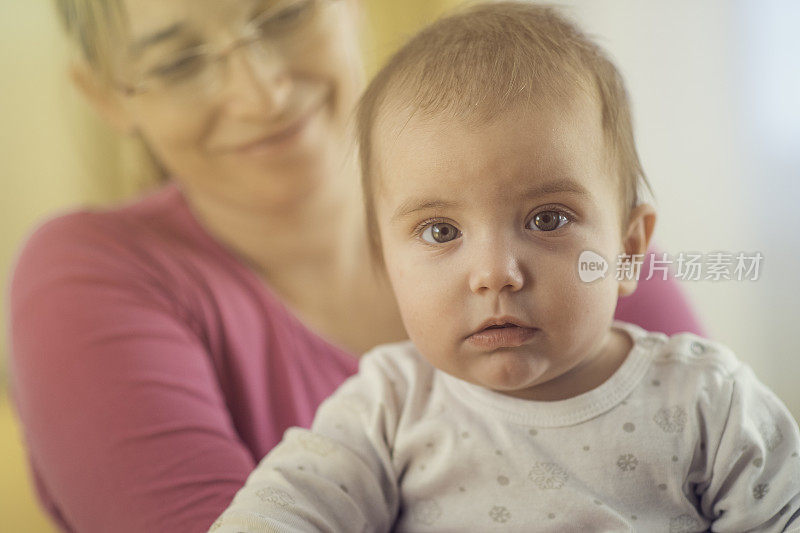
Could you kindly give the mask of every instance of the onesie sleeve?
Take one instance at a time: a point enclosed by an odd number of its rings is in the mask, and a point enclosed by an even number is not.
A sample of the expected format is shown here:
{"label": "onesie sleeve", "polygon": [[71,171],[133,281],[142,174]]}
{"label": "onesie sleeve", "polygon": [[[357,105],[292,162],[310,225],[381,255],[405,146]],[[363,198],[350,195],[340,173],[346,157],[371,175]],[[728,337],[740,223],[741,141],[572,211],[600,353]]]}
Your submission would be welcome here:
{"label": "onesie sleeve", "polygon": [[11,391],[21,421],[28,454],[36,473],[40,492],[50,500],[51,510],[63,529],[85,533],[194,532],[205,531],[245,481],[255,462],[233,427],[210,357],[171,292],[127,241],[86,213],[75,213],[50,221],[35,231],[21,252],[10,289]]}
{"label": "onesie sleeve", "polygon": [[218,533],[295,532],[321,531],[330,532],[387,532],[391,530],[399,508],[398,478],[392,463],[392,446],[400,410],[399,380],[386,372],[392,369],[375,361],[379,358],[376,349],[361,358],[358,374],[348,379],[319,409],[311,429],[289,428],[282,441],[262,460],[228,508],[209,530]]}
{"label": "onesie sleeve", "polygon": [[724,427],[715,456],[709,457],[712,473],[710,482],[701,496],[700,502],[704,515],[712,520],[711,532],[767,532],[800,531],[800,434],[797,423],[783,403],[755,377],[750,367],[742,363],[734,374],[730,402]]}

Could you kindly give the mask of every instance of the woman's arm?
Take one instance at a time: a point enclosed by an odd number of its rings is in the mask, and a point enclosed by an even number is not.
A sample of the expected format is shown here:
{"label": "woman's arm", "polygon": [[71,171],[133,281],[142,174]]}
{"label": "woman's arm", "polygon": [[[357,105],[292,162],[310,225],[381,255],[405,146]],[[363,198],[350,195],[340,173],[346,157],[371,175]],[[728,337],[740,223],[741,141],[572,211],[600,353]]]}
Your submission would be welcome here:
{"label": "woman's arm", "polygon": [[29,455],[45,496],[51,500],[64,529],[83,532],[189,532],[206,530],[243,484],[256,463],[237,435],[204,346],[164,287],[154,282],[123,244],[94,227],[81,215],[71,215],[47,223],[30,238],[19,259],[10,289],[12,391],[22,424]]}
{"label": "woman's arm", "polygon": [[656,260],[662,259],[663,252],[656,248],[651,247],[643,259],[638,285],[634,294],[619,299],[615,314],[616,319],[636,324],[650,331],[659,331],[670,335],[681,332],[691,332],[705,337],[705,331],[686,295],[675,279],[673,268],[663,280],[664,274],[656,270],[648,281],[650,258],[654,255]]}

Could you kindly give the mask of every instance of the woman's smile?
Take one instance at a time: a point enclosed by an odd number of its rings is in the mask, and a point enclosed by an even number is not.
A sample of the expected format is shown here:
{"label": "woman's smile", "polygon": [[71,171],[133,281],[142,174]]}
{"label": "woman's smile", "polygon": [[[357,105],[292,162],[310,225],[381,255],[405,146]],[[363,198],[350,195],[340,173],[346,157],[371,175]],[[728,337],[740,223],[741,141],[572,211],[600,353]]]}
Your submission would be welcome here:
{"label": "woman's smile", "polygon": [[322,117],[326,104],[327,99],[323,98],[308,107],[307,111],[298,114],[293,118],[271,128],[265,133],[254,136],[252,141],[248,140],[237,144],[225,150],[229,154],[240,156],[271,156],[278,152],[283,152],[301,144],[309,135],[311,130]]}

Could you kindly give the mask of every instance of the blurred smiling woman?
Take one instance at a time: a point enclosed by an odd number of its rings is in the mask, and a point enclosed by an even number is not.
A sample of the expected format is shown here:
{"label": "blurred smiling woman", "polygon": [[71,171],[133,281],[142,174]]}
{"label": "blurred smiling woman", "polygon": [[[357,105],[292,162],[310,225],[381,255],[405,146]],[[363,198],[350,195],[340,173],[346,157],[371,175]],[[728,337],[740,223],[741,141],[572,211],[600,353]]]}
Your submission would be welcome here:
{"label": "blurred smiling woman", "polygon": [[[80,210],[46,221],[33,233],[20,254],[10,290],[12,393],[22,426],[39,497],[63,530],[85,532],[204,531],[229,502],[255,465],[292,425],[308,426],[318,404],[357,368],[357,355],[374,345],[406,338],[388,283],[372,273],[348,122],[364,80],[358,40],[358,0],[56,0],[58,12],[82,55],[70,69],[75,84],[103,117],[120,132],[141,138],[169,177],[161,188],[127,205],[101,210]],[[673,281],[644,280],[616,317],[668,333],[699,329]]]}

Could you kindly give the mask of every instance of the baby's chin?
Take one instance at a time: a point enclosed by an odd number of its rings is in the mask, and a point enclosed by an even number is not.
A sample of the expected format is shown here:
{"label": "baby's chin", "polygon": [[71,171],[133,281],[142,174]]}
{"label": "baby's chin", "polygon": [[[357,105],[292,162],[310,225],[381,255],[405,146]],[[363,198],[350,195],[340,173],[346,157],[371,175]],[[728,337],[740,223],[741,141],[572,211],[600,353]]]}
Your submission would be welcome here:
{"label": "baby's chin", "polygon": [[546,381],[546,373],[550,366],[548,361],[544,358],[530,353],[513,349],[506,349],[485,355],[485,360],[481,362],[479,371],[472,377],[476,380],[476,384],[495,391],[512,396],[524,398],[529,396],[529,393],[539,385]]}

